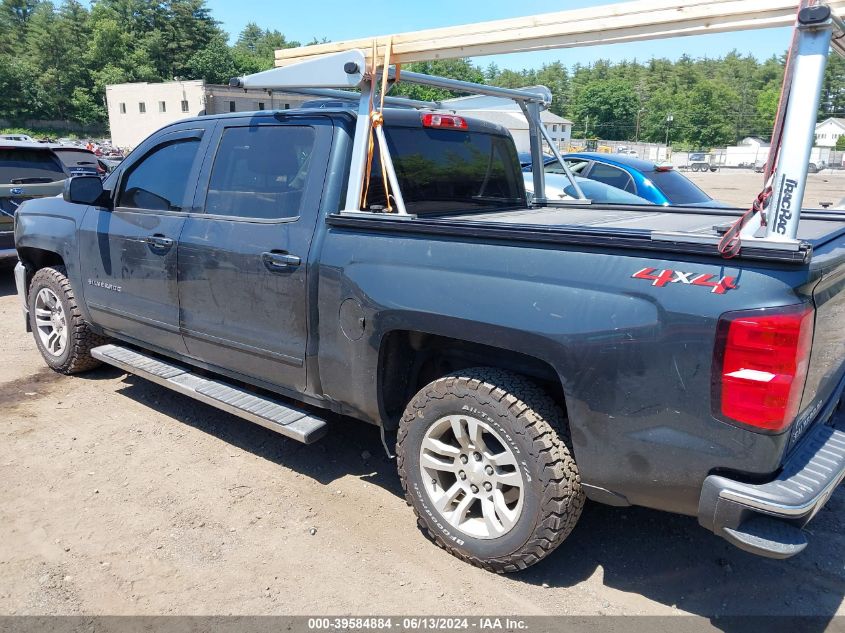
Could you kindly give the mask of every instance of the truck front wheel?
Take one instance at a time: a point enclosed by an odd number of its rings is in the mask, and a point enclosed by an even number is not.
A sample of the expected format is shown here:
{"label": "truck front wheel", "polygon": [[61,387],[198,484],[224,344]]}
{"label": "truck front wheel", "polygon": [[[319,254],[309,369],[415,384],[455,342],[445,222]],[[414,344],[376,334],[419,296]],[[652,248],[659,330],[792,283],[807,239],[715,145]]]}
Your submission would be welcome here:
{"label": "truck front wheel", "polygon": [[100,363],[89,354],[92,348],[105,343],[106,339],[93,333],[82,317],[72,289],[66,276],[64,267],[56,266],[39,269],[33,277],[29,288],[28,301],[30,323],[36,344],[43,358],[52,369],[68,375],[96,368]]}
{"label": "truck front wheel", "polygon": [[422,389],[407,407],[400,424],[397,443],[398,470],[407,499],[416,512],[420,528],[439,545],[460,559],[500,574],[520,570],[540,561],[557,547],[572,531],[581,513],[585,499],[562,410],[538,385],[519,375],[493,368],[473,368],[436,380]]}

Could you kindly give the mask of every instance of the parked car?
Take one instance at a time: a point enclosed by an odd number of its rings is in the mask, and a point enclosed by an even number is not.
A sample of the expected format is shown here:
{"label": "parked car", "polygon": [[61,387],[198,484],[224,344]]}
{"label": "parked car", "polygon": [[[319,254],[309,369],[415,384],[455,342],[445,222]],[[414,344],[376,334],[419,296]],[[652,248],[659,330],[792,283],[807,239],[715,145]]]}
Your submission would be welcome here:
{"label": "parked car", "polygon": [[[616,187],[645,199],[654,204],[667,206],[668,205],[723,207],[729,206],[710,197],[686,177],[675,170],[672,165],[666,165],[626,155],[586,152],[563,155],[570,169],[575,174]],[[546,173],[563,173],[563,170],[553,157],[544,161]],[[522,168],[530,171],[531,166],[530,162]]]}
{"label": "parked car", "polygon": [[[521,570],[548,556],[573,530],[587,498],[617,506],[640,505],[697,517],[700,525],[749,552],[779,558],[795,555],[807,545],[806,525],[845,476],[845,434],[838,408],[845,385],[845,285],[845,216],[805,211],[798,232],[803,251],[753,246],[726,261],[712,245],[654,238],[659,231],[686,231],[689,235],[739,217],[741,211],[644,206],[610,209],[593,204],[565,211],[547,206],[526,207],[526,194],[513,139],[504,127],[449,114],[387,109],[383,127],[408,215],[386,212],[389,198],[374,151],[372,176],[362,204],[357,177],[367,148],[355,145],[356,113],[341,108],[206,116],[172,123],[145,140],[103,181],[90,175],[71,179],[63,197],[27,201],[18,209],[16,285],[34,341],[47,365],[64,374],[83,372],[104,362],[308,444],[328,431],[326,411],[356,418],[397,434],[395,448],[399,478],[420,525],[439,545],[463,560],[500,573]],[[580,169],[604,164],[589,156],[571,158]],[[640,166],[660,183],[668,173]]]}
{"label": "parked car", "polygon": [[100,169],[104,174],[108,174],[112,172],[120,163],[124,159],[121,157],[98,157],[97,162]]}
{"label": "parked car", "polygon": [[24,201],[32,198],[57,195],[63,191],[66,175],[63,165],[53,151],[48,146],[29,142],[0,140],[0,262],[6,263],[18,259],[14,246],[14,236],[13,232],[15,212]]}
{"label": "parked car", "polygon": [[9,141],[24,142],[33,143],[37,142],[30,136],[25,134],[0,134],[0,142],[5,141]]}
{"label": "parked car", "polygon": [[[593,180],[575,175],[576,181],[586,197],[595,203],[616,204],[650,205],[652,203],[645,199],[618,188]],[[577,199],[578,195],[568,177],[564,174],[546,173],[545,178],[546,199]],[[523,172],[524,182],[530,201],[533,197],[533,174],[529,172]]]}
{"label": "parked car", "polygon": [[50,146],[61,161],[68,176],[90,175],[105,176],[107,172],[99,163],[98,157],[91,151],[85,148],[74,146],[52,145]]}

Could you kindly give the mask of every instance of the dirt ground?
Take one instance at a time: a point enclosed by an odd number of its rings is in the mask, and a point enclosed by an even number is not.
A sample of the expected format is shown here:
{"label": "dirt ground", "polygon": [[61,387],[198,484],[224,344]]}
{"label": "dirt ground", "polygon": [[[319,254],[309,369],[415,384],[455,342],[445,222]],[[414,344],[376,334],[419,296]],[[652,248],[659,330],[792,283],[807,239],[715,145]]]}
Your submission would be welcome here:
{"label": "dirt ground", "polygon": [[[393,463],[384,456],[376,429],[345,418],[334,422],[327,438],[308,447],[109,367],[78,377],[62,377],[48,370],[24,330],[10,270],[0,272],[0,614],[516,614],[693,614],[717,621],[723,615],[770,614],[831,616],[845,613],[845,490],[840,489],[810,526],[811,542],[804,554],[785,562],[763,559],[743,553],[698,526],[695,519],[636,508],[612,508],[590,503],[573,535],[543,563],[517,575],[497,576],[465,565],[429,543],[416,528],[413,515],[402,497]],[[756,187],[756,174],[723,173],[694,175],[714,195],[726,201]],[[840,174],[811,176],[811,195],[830,196],[845,181]]]}
{"label": "dirt ground", "polygon": [[[713,197],[724,202],[741,207],[748,207],[759,192],[763,184],[763,175],[746,169],[723,169],[717,172],[682,172],[702,189]],[[845,197],[845,170],[824,170],[815,174],[809,174],[804,201],[805,207],[818,207],[822,203],[830,202],[837,206]]]}

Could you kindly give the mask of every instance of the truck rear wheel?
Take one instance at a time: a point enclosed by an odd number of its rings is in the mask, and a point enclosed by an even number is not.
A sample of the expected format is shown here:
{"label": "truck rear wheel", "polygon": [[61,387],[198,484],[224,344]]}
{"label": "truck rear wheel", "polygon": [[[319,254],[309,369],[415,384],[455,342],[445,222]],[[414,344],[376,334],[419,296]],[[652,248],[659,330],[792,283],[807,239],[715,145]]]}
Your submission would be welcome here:
{"label": "truck rear wheel", "polygon": [[66,276],[64,267],[56,266],[41,269],[36,272],[30,284],[28,299],[30,325],[38,348],[43,358],[52,369],[67,374],[79,373],[99,366],[100,362],[89,355],[92,348],[105,343],[106,339],[93,333],[82,317],[72,289]]}
{"label": "truck rear wheel", "polygon": [[421,529],[439,545],[460,559],[497,573],[519,571],[543,559],[569,535],[578,520],[585,500],[562,410],[538,385],[514,373],[491,368],[473,368],[436,380],[422,389],[407,407],[400,424],[397,443],[398,470],[407,500],[414,509]]}

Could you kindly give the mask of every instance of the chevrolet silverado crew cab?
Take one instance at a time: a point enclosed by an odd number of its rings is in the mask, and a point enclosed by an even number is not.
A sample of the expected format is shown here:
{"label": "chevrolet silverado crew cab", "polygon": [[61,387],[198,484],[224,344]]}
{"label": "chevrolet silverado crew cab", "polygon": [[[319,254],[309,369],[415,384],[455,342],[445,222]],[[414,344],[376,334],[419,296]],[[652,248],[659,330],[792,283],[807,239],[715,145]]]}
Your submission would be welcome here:
{"label": "chevrolet silverado crew cab", "polygon": [[[386,140],[399,189],[384,184],[381,146],[375,151],[364,203],[352,211],[343,195],[353,178],[357,110],[331,107],[202,117],[173,123],[148,138],[105,179],[78,176],[69,181],[63,197],[28,201],[17,211],[17,286],[34,340],[47,364],[60,373],[78,373],[106,362],[306,443],[326,433],[325,410],[395,431],[399,477],[421,527],[436,543],[466,561],[499,572],[520,570],[544,558],[573,531],[586,499],[618,506],[638,505],[697,517],[702,526],[746,550],[773,557],[793,556],[808,544],[803,529],[845,475],[845,433],[836,428],[845,374],[845,215],[831,211],[804,211],[797,250],[746,248],[734,259],[722,259],[713,248],[652,239],[655,230],[699,231],[737,219],[740,210],[622,205],[545,206],[540,195],[529,206],[514,141],[503,127],[469,118],[408,108],[387,108],[377,136]],[[389,210],[401,200],[406,216]]]}

